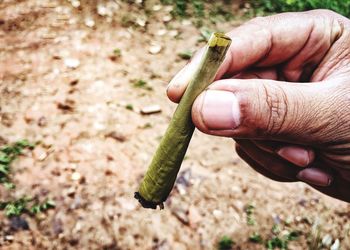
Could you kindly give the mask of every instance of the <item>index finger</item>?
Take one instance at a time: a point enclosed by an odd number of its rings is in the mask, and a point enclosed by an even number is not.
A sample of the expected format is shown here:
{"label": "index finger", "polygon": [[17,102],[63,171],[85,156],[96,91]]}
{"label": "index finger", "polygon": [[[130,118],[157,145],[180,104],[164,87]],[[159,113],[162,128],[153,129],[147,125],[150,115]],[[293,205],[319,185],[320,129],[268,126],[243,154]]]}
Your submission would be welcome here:
{"label": "index finger", "polygon": [[[306,64],[309,67],[315,67],[323,58],[333,43],[339,36],[341,28],[335,17],[338,15],[330,11],[324,11],[322,10],[297,13],[287,13],[266,17],[262,17],[256,18],[236,28],[227,34],[232,39],[232,43],[226,58],[219,69],[215,80],[230,77],[249,68],[256,67],[269,67],[283,64],[283,69],[286,79],[290,81],[298,81],[301,76]],[[202,49],[194,57],[171,81],[167,90],[168,97],[175,102],[179,101],[201,58]]]}

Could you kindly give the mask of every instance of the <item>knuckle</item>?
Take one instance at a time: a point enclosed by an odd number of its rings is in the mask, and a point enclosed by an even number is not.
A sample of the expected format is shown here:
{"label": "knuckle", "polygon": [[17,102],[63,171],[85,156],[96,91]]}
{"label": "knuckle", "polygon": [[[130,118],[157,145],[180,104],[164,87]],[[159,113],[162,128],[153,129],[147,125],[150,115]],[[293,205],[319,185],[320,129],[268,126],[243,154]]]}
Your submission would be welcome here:
{"label": "knuckle", "polygon": [[264,84],[262,84],[262,91],[263,99],[266,105],[268,118],[264,125],[264,131],[270,135],[279,134],[285,126],[286,119],[288,111],[288,101],[287,96],[283,89],[277,85],[268,87]]}
{"label": "knuckle", "polygon": [[263,17],[259,16],[260,17],[255,17],[248,21],[247,23],[254,24],[258,24],[262,23],[266,21],[267,17]]}

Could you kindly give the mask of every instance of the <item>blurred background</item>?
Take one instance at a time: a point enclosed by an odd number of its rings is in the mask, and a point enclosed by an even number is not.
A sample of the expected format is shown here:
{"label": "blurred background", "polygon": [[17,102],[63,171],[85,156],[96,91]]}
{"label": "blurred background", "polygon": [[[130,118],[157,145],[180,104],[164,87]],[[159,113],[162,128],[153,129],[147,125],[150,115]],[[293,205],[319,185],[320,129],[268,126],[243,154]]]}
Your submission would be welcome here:
{"label": "blurred background", "polygon": [[234,152],[234,143],[231,139],[210,137],[196,131],[174,189],[163,210],[148,210],[141,208],[133,196],[176,106],[167,99],[165,92],[167,84],[173,75],[185,65],[195,50],[203,46],[212,31],[228,31],[252,17],[287,11],[299,11],[317,8],[331,9],[350,17],[350,0],[264,0],[260,1],[148,0],[123,1],[73,0],[1,0],[0,5],[0,144],[0,249],[7,249],[282,249],[350,249],[350,205],[325,196],[302,183],[283,184],[269,180],[251,170]]}

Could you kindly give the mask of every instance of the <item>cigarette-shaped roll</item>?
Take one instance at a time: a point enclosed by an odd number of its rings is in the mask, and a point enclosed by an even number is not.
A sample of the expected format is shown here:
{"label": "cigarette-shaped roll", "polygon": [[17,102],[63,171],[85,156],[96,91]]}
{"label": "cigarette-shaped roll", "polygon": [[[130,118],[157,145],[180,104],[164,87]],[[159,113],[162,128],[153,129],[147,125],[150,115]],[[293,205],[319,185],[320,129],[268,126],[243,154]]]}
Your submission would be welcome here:
{"label": "cigarette-shaped roll", "polygon": [[191,118],[191,107],[197,96],[207,88],[213,81],[219,67],[223,61],[226,53],[231,43],[231,39],[221,33],[213,33],[210,38],[206,46],[199,65],[190,82],[176,109],[166,132],[161,141],[149,167],[140,185],[138,192],[135,193],[135,198],[138,199],[142,206],[146,208],[156,208],[158,204],[162,210],[163,203],[167,198],[173,187],[182,162],[186,152],[195,128]]}

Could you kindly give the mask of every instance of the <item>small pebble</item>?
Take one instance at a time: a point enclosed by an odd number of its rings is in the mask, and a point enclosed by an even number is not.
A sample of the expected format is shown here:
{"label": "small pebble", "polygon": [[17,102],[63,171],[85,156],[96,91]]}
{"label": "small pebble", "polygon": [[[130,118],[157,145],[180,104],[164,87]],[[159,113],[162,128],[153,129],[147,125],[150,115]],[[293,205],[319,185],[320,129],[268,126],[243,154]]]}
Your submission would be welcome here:
{"label": "small pebble", "polygon": [[179,194],[183,196],[187,194],[186,187],[184,185],[178,184],[180,185],[176,185],[176,187],[179,192]]}
{"label": "small pebble", "polygon": [[141,108],[140,112],[142,113],[140,114],[147,115],[161,112],[161,107],[158,105],[149,105],[151,106],[146,106]]}
{"label": "small pebble", "polygon": [[220,210],[215,209],[215,211],[214,209],[212,213],[213,215],[216,219],[221,219],[223,215],[223,212]]}
{"label": "small pebble", "polygon": [[173,11],[174,7],[173,9],[173,6],[169,5],[167,6],[165,6],[164,9],[166,12],[170,12]]}
{"label": "small pebble", "polygon": [[139,26],[144,27],[146,24],[147,20],[142,18],[138,18],[137,17],[136,22]]}
{"label": "small pebble", "polygon": [[46,150],[41,147],[36,147],[33,151],[33,155],[34,159],[39,160],[37,161],[41,161],[45,160],[48,155],[47,154]]}
{"label": "small pebble", "polygon": [[176,30],[171,30],[170,32],[169,30],[169,34],[171,37],[175,37],[180,33]]}
{"label": "small pebble", "polygon": [[18,216],[14,216],[16,217],[11,217],[10,222],[10,226],[11,230],[17,231],[20,230],[28,230],[29,228],[28,222],[23,218]]}
{"label": "small pebble", "polygon": [[85,22],[84,22],[86,26],[91,28],[95,26],[95,21],[93,19],[89,18],[85,19]]}
{"label": "small pebble", "polygon": [[157,54],[162,50],[162,46],[158,44],[154,44],[149,47],[149,52],[152,54]]}
{"label": "small pebble", "polygon": [[165,29],[161,29],[157,31],[156,35],[158,36],[162,36],[166,34],[167,32],[167,30]]}
{"label": "small pebble", "polygon": [[83,227],[83,223],[80,221],[78,221],[75,226],[73,230],[74,230],[75,233],[80,232]]}
{"label": "small pebble", "polygon": [[285,222],[287,225],[291,224],[293,221],[293,216],[290,215],[286,218]]}
{"label": "small pebble", "polygon": [[153,6],[152,10],[155,11],[159,11],[162,7],[162,5],[157,4]]}
{"label": "small pebble", "polygon": [[106,16],[108,15],[108,11],[106,7],[101,5],[98,5],[97,8],[97,13],[101,16]]}
{"label": "small pebble", "polygon": [[243,211],[244,209],[244,203],[242,201],[238,200],[237,200],[233,202],[235,208],[239,211]]}
{"label": "small pebble", "polygon": [[72,0],[74,1],[71,1],[71,4],[74,8],[78,8],[80,5],[80,1],[76,0]]}
{"label": "small pebble", "polygon": [[5,238],[5,240],[9,241],[13,241],[14,240],[14,236],[12,235],[6,235]]}
{"label": "small pebble", "polygon": [[327,246],[325,247],[329,247],[332,243],[332,236],[328,234],[326,234],[322,239],[322,245]]}
{"label": "small pebble", "polygon": [[182,25],[185,26],[190,26],[192,23],[190,20],[186,19],[182,21]]}
{"label": "small pebble", "polygon": [[172,16],[170,15],[166,15],[162,18],[163,22],[168,22],[172,20]]}
{"label": "small pebble", "polygon": [[282,230],[280,234],[282,234],[280,235],[284,237],[289,235],[291,233],[287,230],[283,230],[283,232]]}
{"label": "small pebble", "polygon": [[64,61],[65,66],[72,69],[76,69],[78,66],[79,68],[80,62],[78,59],[73,58],[66,58]]}
{"label": "small pebble", "polygon": [[336,239],[332,246],[331,245],[330,250],[339,250],[340,248],[340,243],[339,239]]}
{"label": "small pebble", "polygon": [[73,174],[72,172],[71,179],[74,181],[79,181],[81,178],[81,174],[78,172],[74,172]]}

